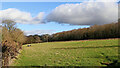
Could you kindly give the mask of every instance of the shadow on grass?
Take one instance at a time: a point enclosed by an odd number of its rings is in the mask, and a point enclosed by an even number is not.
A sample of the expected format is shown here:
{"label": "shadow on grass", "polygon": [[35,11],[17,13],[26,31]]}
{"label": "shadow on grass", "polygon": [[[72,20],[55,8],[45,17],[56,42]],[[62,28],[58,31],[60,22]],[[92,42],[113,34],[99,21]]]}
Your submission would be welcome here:
{"label": "shadow on grass", "polygon": [[93,48],[109,48],[116,47],[120,47],[120,46],[116,45],[112,45],[114,46],[103,46],[91,47],[71,47],[59,48],[52,48],[55,49],[83,49],[88,48],[86,49]]}

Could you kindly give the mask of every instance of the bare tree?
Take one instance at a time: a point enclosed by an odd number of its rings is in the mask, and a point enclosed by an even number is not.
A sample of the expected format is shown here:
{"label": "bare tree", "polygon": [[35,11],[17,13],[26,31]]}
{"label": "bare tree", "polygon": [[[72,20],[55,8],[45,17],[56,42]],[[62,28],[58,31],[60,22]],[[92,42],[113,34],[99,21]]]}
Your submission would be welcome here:
{"label": "bare tree", "polygon": [[16,24],[17,23],[11,20],[3,20],[2,23],[3,26],[9,30],[9,31],[17,29],[16,28],[15,26]]}

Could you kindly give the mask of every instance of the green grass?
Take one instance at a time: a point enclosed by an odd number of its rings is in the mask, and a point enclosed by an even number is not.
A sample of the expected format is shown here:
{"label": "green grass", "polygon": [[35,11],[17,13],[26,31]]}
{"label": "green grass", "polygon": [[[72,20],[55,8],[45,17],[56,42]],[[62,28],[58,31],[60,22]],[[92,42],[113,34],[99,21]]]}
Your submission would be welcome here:
{"label": "green grass", "polygon": [[[60,42],[50,42],[46,43],[30,44],[33,46],[29,47],[25,46],[27,45],[23,45],[23,49],[20,55],[19,54],[19,58],[16,60],[15,61],[12,65],[15,66],[45,66],[43,65],[52,66],[104,66],[99,63],[102,62],[106,62],[110,63],[114,60],[118,59],[118,39],[111,39],[109,40],[93,40],[87,41],[81,42],[83,41],[76,41]],[[109,58],[108,60],[106,57],[106,56]]]}

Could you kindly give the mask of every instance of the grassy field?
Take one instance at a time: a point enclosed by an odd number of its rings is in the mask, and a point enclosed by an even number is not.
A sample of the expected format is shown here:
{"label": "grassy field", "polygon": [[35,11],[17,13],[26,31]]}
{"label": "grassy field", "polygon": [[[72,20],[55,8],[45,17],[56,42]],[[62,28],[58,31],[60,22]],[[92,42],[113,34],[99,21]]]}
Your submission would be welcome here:
{"label": "grassy field", "polygon": [[13,66],[45,66],[43,65],[52,66],[69,66],[67,65],[72,66],[104,66],[99,63],[101,62],[105,62],[110,63],[114,60],[118,59],[118,39],[108,39],[106,40],[94,40],[80,41],[76,41],[60,42],[50,42],[46,43],[30,44],[33,46],[29,47],[25,46],[27,45],[23,45],[23,49],[18,59],[14,61]]}

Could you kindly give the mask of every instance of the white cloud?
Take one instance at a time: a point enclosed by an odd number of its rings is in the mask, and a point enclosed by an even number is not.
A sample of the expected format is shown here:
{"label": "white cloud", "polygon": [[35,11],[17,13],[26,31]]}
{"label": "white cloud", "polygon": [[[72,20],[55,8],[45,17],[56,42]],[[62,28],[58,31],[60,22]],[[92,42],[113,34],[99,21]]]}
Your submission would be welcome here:
{"label": "white cloud", "polygon": [[33,35],[38,34],[39,35],[46,34],[50,34],[50,35],[54,33],[54,31],[57,31],[55,30],[32,30],[30,31],[24,31],[25,35]]}
{"label": "white cloud", "polygon": [[116,22],[118,18],[118,4],[115,2],[107,2],[109,0],[105,0],[106,2],[98,2],[101,0],[97,0],[97,1],[90,2],[86,2],[75,4],[64,4],[57,7],[49,14],[48,15],[46,18],[47,21],[50,22],[66,23],[67,24],[82,25],[86,25],[101,24],[107,24],[112,22]]}
{"label": "white cloud", "polygon": [[5,19],[9,19],[13,20],[18,23],[27,24],[35,24],[44,23],[43,20],[43,18],[44,12],[41,12],[37,15],[39,16],[34,17],[33,18],[29,12],[24,12],[14,8],[8,8],[10,9],[2,10],[0,12],[0,20],[3,19],[4,20]]}

